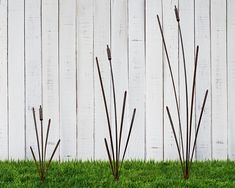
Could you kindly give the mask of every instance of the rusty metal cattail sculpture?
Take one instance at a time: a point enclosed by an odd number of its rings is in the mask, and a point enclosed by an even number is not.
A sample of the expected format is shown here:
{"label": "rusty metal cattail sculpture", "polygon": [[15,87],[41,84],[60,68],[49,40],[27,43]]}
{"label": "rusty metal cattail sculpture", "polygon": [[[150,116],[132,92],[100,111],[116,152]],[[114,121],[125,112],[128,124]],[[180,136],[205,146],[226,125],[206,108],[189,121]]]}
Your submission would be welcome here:
{"label": "rusty metal cattail sculpture", "polygon": [[33,114],[34,123],[35,127],[36,138],[37,142],[38,156],[38,161],[37,161],[33,150],[31,146],[30,147],[31,152],[39,175],[41,181],[44,182],[45,179],[47,175],[51,162],[58,147],[60,142],[60,138],[58,141],[54,149],[48,162],[46,162],[46,155],[48,139],[51,121],[51,119],[49,119],[47,128],[46,137],[45,143],[44,144],[43,131],[43,111],[41,106],[40,105],[39,111],[39,115],[41,131],[41,142],[39,142],[39,135],[37,127],[37,123],[36,119],[35,110],[36,109],[32,108]]}
{"label": "rusty metal cattail sculpture", "polygon": [[105,145],[113,177],[117,182],[119,179],[121,170],[125,156],[129,141],[134,121],[136,112],[136,109],[133,110],[133,112],[129,130],[123,154],[121,158],[120,159],[122,134],[123,126],[125,111],[127,92],[126,90],[124,93],[121,118],[120,124],[119,135],[118,134],[117,106],[116,103],[116,95],[115,88],[113,71],[112,66],[112,61],[111,52],[109,47],[107,44],[107,53],[109,64],[111,77],[112,89],[113,98],[115,127],[115,149],[114,146],[111,127],[111,121],[110,116],[108,111],[107,102],[104,89],[101,73],[98,60],[97,56],[96,58],[96,62],[102,93],[105,109],[108,127],[110,144],[111,148],[112,149],[110,149],[106,138],[104,138]]}
{"label": "rusty metal cattail sculpture", "polygon": [[179,108],[179,103],[177,97],[175,83],[173,74],[169,57],[164,36],[162,27],[160,21],[159,17],[157,14],[157,18],[162,38],[164,48],[170,73],[172,83],[173,87],[174,97],[175,100],[178,119],[179,129],[180,138],[178,139],[176,135],[174,122],[173,122],[170,111],[168,106],[166,106],[166,109],[169,119],[174,136],[175,141],[182,169],[182,171],[184,179],[188,179],[190,175],[191,165],[192,167],[192,161],[195,149],[197,139],[200,126],[203,113],[207,98],[208,94],[208,89],[206,90],[204,98],[202,105],[198,122],[196,125],[196,130],[195,137],[193,143],[194,144],[191,143],[192,139],[192,118],[194,106],[195,92],[196,81],[196,77],[198,58],[199,46],[197,46],[196,51],[194,66],[193,79],[190,109],[189,108],[188,89],[187,70],[185,60],[185,55],[184,51],[183,40],[180,24],[180,19],[178,10],[176,6],[175,7],[175,11],[176,21],[177,21],[180,40],[181,48],[182,48],[183,66],[184,70],[185,90],[186,112],[186,143],[185,150],[184,152],[184,147],[183,136],[182,131],[181,116]]}

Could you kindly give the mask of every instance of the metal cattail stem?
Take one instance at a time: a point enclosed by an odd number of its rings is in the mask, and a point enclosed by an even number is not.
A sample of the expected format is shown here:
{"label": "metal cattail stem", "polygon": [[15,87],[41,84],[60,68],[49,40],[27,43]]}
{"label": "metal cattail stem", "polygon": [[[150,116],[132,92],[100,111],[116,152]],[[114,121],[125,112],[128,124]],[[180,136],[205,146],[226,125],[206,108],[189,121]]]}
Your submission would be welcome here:
{"label": "metal cattail stem", "polygon": [[[186,112],[186,151],[184,154],[184,143],[182,137],[181,121],[180,118],[182,114],[180,114],[177,96],[176,94],[175,83],[173,75],[170,61],[163,32],[159,17],[157,14],[157,18],[162,38],[164,48],[167,59],[167,61],[170,72],[171,79],[173,87],[174,96],[176,104],[176,108],[178,116],[178,120],[179,126],[181,143],[178,139],[175,130],[175,126],[172,119],[170,111],[168,106],[167,105],[166,109],[171,126],[173,132],[176,145],[182,169],[182,171],[184,179],[188,179],[190,175],[191,165],[192,167],[192,161],[195,149],[197,139],[202,117],[208,94],[208,90],[206,90],[202,106],[200,111],[200,115],[196,128],[195,138],[194,139],[192,148],[191,149],[192,131],[192,119],[193,111],[195,107],[194,104],[195,96],[196,78],[197,66],[198,60],[199,46],[197,46],[196,51],[194,65],[193,80],[191,97],[190,110],[189,108],[188,87],[187,70],[185,56],[185,52],[183,42],[183,38],[181,30],[179,12],[176,6],[175,7],[175,15],[178,27],[179,34],[181,47],[182,51],[183,61],[184,74],[185,88],[185,96],[186,106],[185,104]],[[182,149],[182,153],[180,149],[180,147]]]}
{"label": "metal cattail stem", "polygon": [[[123,155],[122,154],[122,158],[120,161],[120,155],[123,125],[125,112],[126,100],[127,95],[127,91],[124,92],[124,95],[122,108],[121,119],[120,123],[119,136],[118,133],[117,107],[116,98],[115,83],[112,65],[112,60],[111,51],[108,45],[107,46],[107,55],[109,63],[111,78],[112,87],[113,99],[114,114],[115,122],[115,151],[114,151],[112,134],[110,121],[111,122],[108,110],[106,98],[102,79],[99,64],[98,58],[96,56],[96,62],[102,93],[105,109],[108,126],[109,132],[110,141],[111,149],[111,153],[110,151],[108,143],[106,137],[104,140],[107,153],[110,165],[111,170],[115,180],[118,181],[120,177],[120,174],[123,162],[125,156],[129,141],[134,121],[136,112],[136,109],[134,109],[130,125],[130,127],[127,138]],[[112,151],[112,156],[111,154]]]}
{"label": "metal cattail stem", "polygon": [[36,167],[38,171],[39,176],[41,181],[44,182],[45,179],[49,168],[52,160],[57,149],[59,145],[60,141],[60,138],[58,141],[56,145],[50,158],[48,164],[46,161],[46,155],[48,139],[50,127],[51,119],[49,119],[47,128],[45,145],[44,146],[43,129],[43,111],[41,106],[40,105],[39,112],[39,117],[41,124],[40,129],[41,127],[41,145],[40,145],[38,133],[37,126],[35,111],[34,107],[33,109],[32,109],[36,135],[37,144],[38,152],[38,158],[39,162],[38,163],[31,145],[30,148],[31,152],[34,160],[35,162]]}

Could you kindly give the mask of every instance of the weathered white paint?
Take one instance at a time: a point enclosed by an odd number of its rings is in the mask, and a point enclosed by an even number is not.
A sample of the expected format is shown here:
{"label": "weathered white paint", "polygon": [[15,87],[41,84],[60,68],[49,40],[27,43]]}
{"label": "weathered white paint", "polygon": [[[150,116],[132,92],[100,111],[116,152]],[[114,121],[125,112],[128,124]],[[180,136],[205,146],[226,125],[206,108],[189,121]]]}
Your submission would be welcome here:
{"label": "weathered white paint", "polygon": [[1,43],[0,48],[0,102],[1,106],[0,111],[0,117],[1,121],[0,126],[0,159],[4,159],[3,160],[8,158],[8,94],[7,83],[8,85],[7,78],[7,62],[8,64],[7,57],[7,53],[8,51],[7,46],[8,40],[7,42],[8,37],[7,28],[7,18],[6,20],[7,15],[7,11],[8,1],[4,0],[5,1],[1,1],[0,8],[0,39]]}
{"label": "weathered white paint", "polygon": [[8,86],[9,108],[9,128],[9,159],[25,159],[25,73],[25,58],[24,23],[24,1],[22,0],[18,1],[10,0],[8,2]]}
{"label": "weathered white paint", "polygon": [[62,159],[74,159],[76,156],[76,39],[76,10],[76,0],[65,1],[61,0],[59,2],[59,48],[59,54],[60,62],[59,66],[60,94],[60,136],[63,141],[61,144],[61,151],[60,151]]}
{"label": "weathered white paint", "polygon": [[[94,115],[94,120],[91,125],[94,125],[94,132],[93,132],[95,140],[94,141],[94,158],[98,160],[103,159],[107,157],[107,153],[104,144],[104,138],[109,139],[107,119],[106,119],[104,103],[101,91],[100,81],[99,81],[97,68],[95,60],[95,57],[98,57],[103,83],[105,90],[106,99],[109,110],[109,114],[111,113],[110,98],[110,76],[109,67],[106,50],[106,45],[110,43],[110,28],[111,30],[110,13],[111,4],[110,0],[95,0],[94,9],[94,62],[93,66],[94,74],[93,73],[94,79],[94,108],[92,105],[90,109],[94,109],[95,114]],[[109,146],[111,150],[111,146],[109,145]]]}
{"label": "weathered white paint", "polygon": [[[177,113],[175,100],[174,96],[173,87],[167,62],[167,59],[165,55],[165,50],[164,52],[164,110],[164,159],[169,160],[178,158],[178,154],[173,133],[168,116],[166,110],[165,106],[168,106],[171,114],[172,120],[176,123],[174,123],[176,135],[179,131],[178,117]],[[178,89],[179,85],[178,72],[179,74],[178,63],[178,33],[174,10],[174,6],[178,4],[178,0],[174,0],[172,1],[163,1],[163,29],[165,34],[165,38],[170,61],[173,73],[176,88],[177,96],[179,93]],[[158,27],[158,25],[155,26]]]}
{"label": "weathered white paint", "polygon": [[[94,139],[93,135],[94,131],[93,125],[94,121],[94,108],[93,110],[94,102],[94,73],[93,50],[93,20],[94,16],[93,13],[94,9],[93,4],[93,0],[78,0],[77,3],[77,59],[77,106],[77,159],[93,159]],[[80,62],[86,62],[82,64]]]}
{"label": "weathered white paint", "polygon": [[25,94],[26,98],[25,99],[26,131],[26,158],[32,159],[32,155],[30,149],[31,145],[35,153],[37,150],[35,129],[34,128],[34,121],[32,117],[32,107],[38,108],[41,103],[42,95],[42,89],[41,84],[42,79],[41,74],[42,71],[41,56],[41,9],[37,8],[41,6],[40,0],[26,0],[25,3],[25,79],[26,89]]}
{"label": "weathered white paint", "polygon": [[[162,160],[163,158],[163,113],[164,108],[163,105],[163,68],[162,51],[162,47],[161,40],[160,31],[156,24],[156,14],[157,12],[162,20],[162,1],[150,0],[152,1],[146,1],[146,62],[146,121],[146,159],[155,159]],[[151,33],[156,33],[154,35]]]}
{"label": "weathered white paint", "polygon": [[212,159],[226,159],[228,150],[227,145],[227,82],[227,70],[226,47],[226,1],[222,0],[212,0],[211,3],[211,76],[211,81],[212,89],[211,87],[212,97],[212,146],[213,150],[212,151]]}
{"label": "weathered white paint", "polygon": [[235,101],[234,97],[235,89],[235,56],[234,52],[235,46],[234,40],[235,36],[235,20],[234,13],[235,1],[231,0],[228,0],[227,5],[227,62],[228,70],[227,74],[228,78],[228,83],[227,87],[228,91],[228,130],[227,128],[228,134],[228,147],[229,151],[228,156],[231,160],[235,158],[235,136],[234,138],[235,132],[235,118],[234,114],[235,108]]}
{"label": "weathered white paint", "polygon": [[[60,64],[59,53],[59,31],[58,33],[59,25],[59,4],[58,0],[50,0],[46,1],[42,1],[42,78],[43,86],[42,90],[43,102],[42,101],[43,106],[45,123],[44,127],[44,134],[46,130],[48,118],[51,118],[51,123],[50,132],[48,140],[48,149],[47,156],[49,157],[53,151],[60,136],[59,134],[60,124],[60,104],[59,81],[60,81],[59,74],[59,68]],[[60,146],[55,155],[55,159],[59,158],[59,152]]]}
{"label": "weathered white paint", "polygon": [[196,158],[200,160],[205,159],[211,159],[212,151],[211,138],[212,140],[211,133],[211,94],[212,96],[211,87],[211,73],[210,66],[211,62],[210,51],[210,11],[210,0],[200,0],[195,2],[195,46],[198,45],[200,46],[199,51],[199,55],[197,72],[196,91],[196,101],[195,105],[196,109],[196,121],[197,123],[200,115],[200,111],[205,93],[206,89],[209,89],[209,92],[206,106],[205,107],[204,114],[197,142],[196,151]]}
{"label": "weathered white paint", "polygon": [[[129,90],[128,94],[129,106],[129,117],[131,118],[134,108],[137,108],[137,113],[133,130],[131,137],[129,153],[133,158],[138,159],[142,159],[146,157],[146,142],[145,138],[146,134],[145,132],[146,128],[145,121],[146,108],[145,107],[145,93],[146,89],[145,85],[146,81],[145,72],[146,72],[145,67],[145,21],[145,9],[142,8],[145,7],[145,0],[130,0],[129,3],[129,11],[128,10],[129,16],[129,60]],[[138,150],[134,149],[136,144],[138,145]],[[130,126],[129,121],[126,126]]]}
{"label": "weathered white paint", "polygon": [[[209,92],[196,149],[196,159],[234,159],[235,154],[234,135],[234,91],[234,52],[235,48],[234,25],[234,13],[235,3],[231,0],[173,0],[169,1],[159,0],[72,0],[68,1],[48,0],[27,0],[23,1],[9,0],[1,0],[0,5],[0,142],[0,159],[33,159],[28,146],[32,145],[36,149],[35,134],[31,109],[34,105],[37,110],[40,104],[44,105],[44,120],[52,119],[51,129],[49,139],[48,156],[52,151],[58,139],[61,138],[61,144],[54,159],[107,159],[103,137],[109,138],[107,124],[95,60],[95,56],[99,58],[110,115],[112,119],[112,130],[114,136],[114,115],[109,68],[106,53],[106,44],[110,45],[113,58],[113,66],[115,78],[118,119],[120,125],[122,103],[124,91],[128,90],[126,110],[123,133],[122,148],[128,132],[133,107],[137,107],[136,118],[126,158],[165,160],[178,158],[175,142],[166,112],[165,105],[169,106],[179,136],[177,116],[171,81],[156,17],[158,13],[162,22],[174,74],[181,112],[185,113],[184,77],[183,73],[182,58],[174,12],[174,4],[179,7],[181,19],[181,25],[185,48],[189,82],[189,101],[191,97],[192,77],[196,44],[200,46],[199,55],[194,118],[193,123],[198,121],[202,101],[207,87]],[[187,117],[182,116],[183,128]],[[45,135],[47,121],[45,121],[44,130]],[[193,124],[193,136],[195,129],[195,124]]]}
{"label": "weathered white paint", "polygon": [[[180,23],[183,39],[183,43],[185,55],[185,62],[187,70],[187,74],[188,106],[188,127],[190,124],[190,113],[191,109],[192,87],[193,80],[194,62],[194,9],[194,1],[182,0],[180,1],[179,2],[179,13],[181,18]],[[182,114],[182,120],[181,118],[182,124],[183,142],[185,147],[184,152],[186,157],[186,132],[187,128],[186,103],[185,82],[184,69],[183,60],[182,49],[180,41],[180,37],[179,39],[179,70],[180,78],[179,82],[180,88],[179,87],[180,105],[180,111]],[[193,111],[192,117],[191,140],[190,147],[190,151],[192,150],[193,142],[194,142],[195,128],[195,111]],[[188,131],[190,132],[190,127]],[[195,107],[195,102],[194,105]]]}
{"label": "weathered white paint", "polygon": [[[111,44],[112,56],[113,60],[112,60],[114,72],[115,79],[116,95],[117,102],[118,124],[119,128],[121,116],[122,104],[124,93],[125,90],[128,90],[128,74],[129,76],[128,67],[129,69],[128,62],[128,1],[124,0],[111,0]],[[127,101],[125,115],[125,119],[123,125],[123,129],[122,148],[121,153],[123,153],[124,148],[124,144],[126,140],[129,129],[130,122],[129,117],[129,104],[128,102],[130,98],[130,90],[127,94]],[[110,91],[111,100],[111,106],[110,104],[111,111],[111,116],[114,121],[113,95]],[[112,121],[113,128],[112,130],[114,136],[115,134],[115,123],[116,122]],[[127,158],[130,157],[132,151],[127,150]],[[106,66],[109,72],[108,64]],[[114,143],[114,147],[117,145]],[[115,138],[113,142],[115,143]]]}

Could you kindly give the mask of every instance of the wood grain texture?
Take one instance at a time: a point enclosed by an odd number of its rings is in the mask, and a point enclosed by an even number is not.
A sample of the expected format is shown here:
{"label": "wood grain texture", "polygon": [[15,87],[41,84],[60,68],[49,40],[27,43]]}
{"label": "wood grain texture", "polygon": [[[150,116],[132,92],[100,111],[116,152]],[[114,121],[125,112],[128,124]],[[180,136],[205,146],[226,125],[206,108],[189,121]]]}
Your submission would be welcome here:
{"label": "wood grain texture", "polygon": [[212,76],[211,80],[212,88],[212,132],[213,141],[212,143],[213,151],[212,155],[213,159],[226,159],[227,157],[227,97],[227,86],[226,82],[227,80],[226,47],[226,1],[221,0],[217,1],[212,0],[211,3],[211,63],[211,68]]}
{"label": "wood grain texture", "polygon": [[62,141],[60,153],[61,159],[66,160],[76,159],[76,119],[76,78],[76,10],[76,0],[65,1],[61,0],[60,2],[59,17],[59,58],[60,65],[59,69],[60,89],[60,136]]}
{"label": "wood grain texture", "polygon": [[212,151],[212,145],[211,138],[212,140],[211,129],[211,93],[212,95],[211,86],[211,72],[210,65],[211,67],[210,48],[210,5],[209,0],[206,1],[203,0],[195,2],[195,46],[198,45],[200,46],[198,62],[198,66],[196,86],[196,121],[198,121],[200,115],[200,111],[206,88],[209,89],[209,93],[206,104],[198,137],[196,148],[196,158],[199,160],[207,159],[211,159]]}
{"label": "wood grain texture", "polygon": [[[59,103],[60,99],[59,90],[59,44],[58,40],[59,38],[59,24],[58,26],[59,20],[59,7],[58,0],[50,0],[46,1],[42,1],[42,59],[43,95],[43,101],[44,121],[45,125],[44,126],[46,131],[46,127],[48,119],[51,118],[51,123],[50,132],[48,140],[48,149],[47,156],[49,157],[54,149],[59,138],[60,128],[60,112]],[[60,146],[55,155],[54,159],[59,159],[59,154]]]}
{"label": "wood grain texture", "polygon": [[8,2],[8,75],[9,109],[9,159],[25,159],[25,101],[25,80],[24,73],[25,69],[24,42],[24,1],[22,0],[18,1],[10,0]]}
{"label": "wood grain texture", "polygon": [[160,31],[157,25],[156,14],[160,14],[159,15],[162,20],[162,1],[150,0],[152,1],[146,1],[146,155],[146,159],[152,159],[163,160],[163,125],[164,121],[163,116],[163,112],[165,108],[163,104],[163,70],[162,47],[161,40],[161,36]]}
{"label": "wood grain texture", "polygon": [[228,91],[228,130],[227,128],[228,134],[228,150],[229,148],[228,155],[229,159],[235,159],[235,148],[234,144],[235,142],[234,138],[235,132],[235,118],[234,114],[235,108],[235,102],[234,98],[235,88],[235,56],[234,52],[235,46],[235,19],[234,14],[235,2],[231,0],[228,0],[227,3],[227,64],[228,83],[227,87]]}
{"label": "wood grain texture", "polygon": [[94,77],[93,79],[94,73],[93,48],[93,30],[94,26],[93,21],[93,11],[94,9],[93,4],[94,4],[93,0],[78,0],[77,3],[77,111],[77,145],[77,159],[93,159],[94,145],[93,135],[94,117],[94,112],[93,108],[94,104]]}
{"label": "wood grain texture", "polygon": [[26,159],[32,159],[32,155],[30,150],[30,146],[32,146],[35,152],[37,150],[36,139],[32,109],[34,106],[37,110],[41,104],[42,100],[42,87],[41,83],[42,79],[41,74],[42,68],[41,45],[41,12],[40,10],[41,4],[40,0],[26,0],[25,3],[25,80],[26,88],[25,95],[26,125]]}
{"label": "wood grain texture", "polygon": [[0,8],[0,44],[1,42],[0,49],[0,102],[1,106],[0,111],[0,120],[1,118],[0,125],[0,159],[3,160],[8,159],[8,86],[8,73],[8,55],[7,57],[8,49],[8,36],[7,27],[8,29],[7,22],[7,15],[8,5],[7,0],[3,0],[5,1],[1,1]]}
{"label": "wood grain texture", "polygon": [[[106,45],[110,45],[110,35],[111,37],[110,28],[110,7],[111,5],[110,0],[95,0],[94,9],[94,57],[98,57],[105,91],[107,103],[109,109],[109,113],[111,112],[110,99],[110,77],[109,64],[106,51]],[[94,117],[94,122],[95,128],[94,133],[95,141],[94,139],[95,146],[95,150],[94,154],[96,159],[107,159],[107,153],[105,147],[104,138],[108,138],[106,139],[109,140],[108,131],[108,125],[105,113],[104,101],[103,101],[101,88],[99,80],[98,75],[96,64],[94,64],[94,92],[95,92],[94,96],[95,102],[94,108],[95,112]]]}

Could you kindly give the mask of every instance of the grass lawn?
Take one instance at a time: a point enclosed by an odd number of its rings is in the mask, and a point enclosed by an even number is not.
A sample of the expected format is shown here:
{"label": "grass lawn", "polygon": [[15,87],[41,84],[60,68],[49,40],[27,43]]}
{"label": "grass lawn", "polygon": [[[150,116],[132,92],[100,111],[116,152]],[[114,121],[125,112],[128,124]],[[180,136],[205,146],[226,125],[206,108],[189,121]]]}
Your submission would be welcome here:
{"label": "grass lawn", "polygon": [[235,162],[231,161],[215,161],[197,162],[193,163],[193,167],[190,179],[186,181],[181,178],[181,168],[179,162],[154,162],[128,161],[124,163],[121,177],[119,182],[114,182],[111,175],[108,162],[82,162],[78,161],[68,162],[53,162],[46,180],[43,184],[40,182],[34,163],[31,161],[18,161],[20,162],[12,161],[7,161],[5,162],[0,162],[0,187],[7,187],[11,188],[18,187],[61,187],[65,188],[76,187],[80,188],[85,187],[85,188],[92,187],[134,187],[138,188],[145,187],[214,187],[235,187]]}

